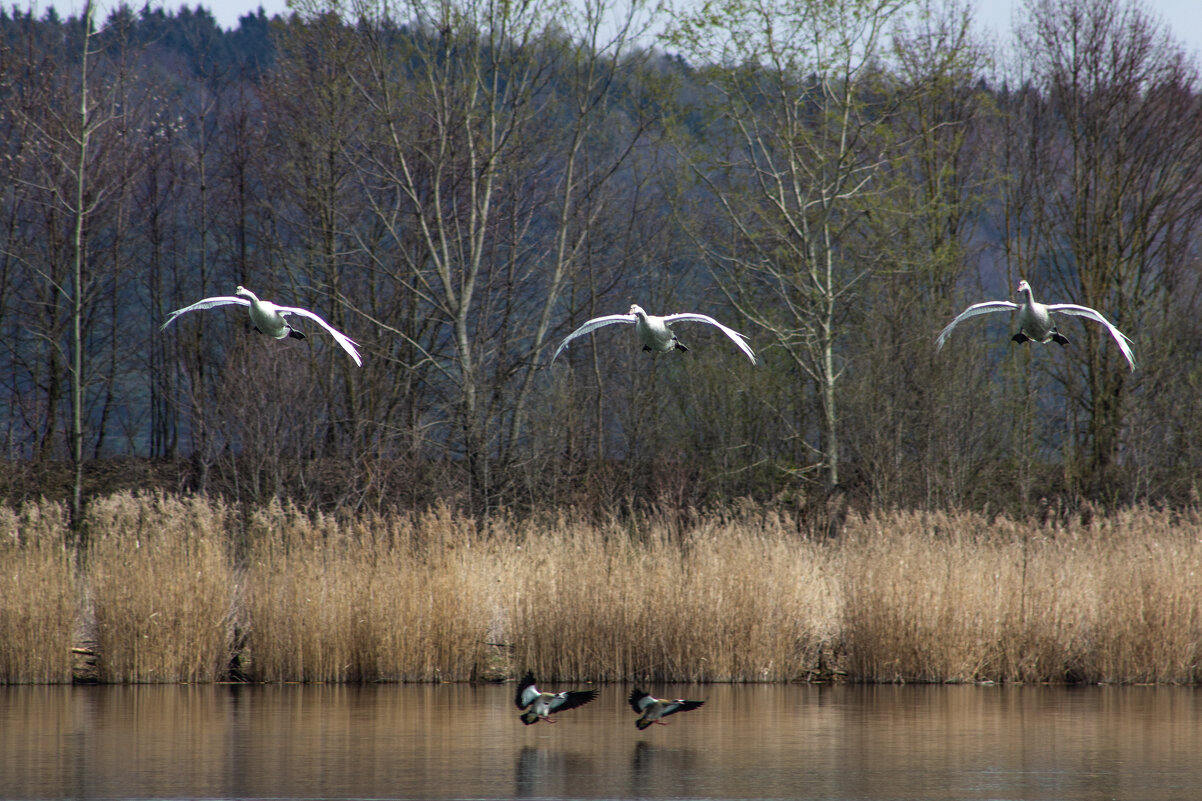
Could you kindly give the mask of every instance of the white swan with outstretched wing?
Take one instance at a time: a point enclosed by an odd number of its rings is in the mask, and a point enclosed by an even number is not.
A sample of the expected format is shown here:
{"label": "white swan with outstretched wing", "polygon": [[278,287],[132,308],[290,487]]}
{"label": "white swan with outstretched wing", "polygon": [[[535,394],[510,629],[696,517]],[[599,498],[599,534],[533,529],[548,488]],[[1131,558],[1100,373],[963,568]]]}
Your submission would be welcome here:
{"label": "white swan with outstretched wing", "polygon": [[1017,342],[1035,341],[1041,343],[1056,342],[1067,346],[1068,340],[1055,325],[1054,314],[1062,314],[1090,319],[1105,326],[1127,361],[1131,370],[1135,370],[1135,362],[1130,339],[1099,312],[1091,308],[1075,304],[1044,304],[1034,301],[1030,285],[1025,279],[1018,284],[1017,292],[1025,297],[1022,304],[1009,301],[988,301],[975,304],[964,310],[943,329],[936,341],[937,350],[941,350],[953,329],[963,321],[979,315],[1001,311],[1018,311],[1019,330],[1011,339]]}
{"label": "white swan with outstretched wing", "polygon": [[217,296],[203,299],[185,307],[172,312],[160,328],[164,329],[180,316],[189,312],[229,305],[237,305],[248,307],[251,321],[256,330],[276,339],[293,338],[302,339],[306,338],[304,333],[292,327],[286,318],[291,314],[317,322],[347,352],[357,365],[362,366],[362,360],[357,348],[357,343],[335,328],[314,312],[304,308],[282,306],[260,299],[242,286],[237,286],[235,296]]}
{"label": "white swan with outstretched wing", "polygon": [[558,346],[551,360],[553,362],[572,340],[605,326],[616,324],[633,324],[644,351],[664,352],[675,350],[688,351],[687,347],[679,341],[669,325],[678,322],[699,322],[716,327],[729,337],[749,359],[755,365],[756,357],[748,343],[745,335],[726,326],[706,315],[695,313],[679,313],[662,316],[648,315],[639,305],[633,304],[628,313],[602,316],[588,320],[567,336]]}

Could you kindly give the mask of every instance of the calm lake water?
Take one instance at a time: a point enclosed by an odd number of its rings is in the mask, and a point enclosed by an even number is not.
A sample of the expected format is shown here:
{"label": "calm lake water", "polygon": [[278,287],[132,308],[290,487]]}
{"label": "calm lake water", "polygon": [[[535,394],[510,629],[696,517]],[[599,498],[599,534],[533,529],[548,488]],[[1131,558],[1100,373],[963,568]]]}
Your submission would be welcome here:
{"label": "calm lake water", "polygon": [[658,694],[704,699],[706,706],[640,733],[624,700],[631,687],[603,684],[597,702],[558,715],[558,724],[521,725],[509,686],[189,686],[0,688],[0,797],[36,799],[320,798],[359,799],[539,798],[1040,799],[1133,799],[1202,799],[1202,695],[1193,689],[1140,687],[948,687],[650,686]]}

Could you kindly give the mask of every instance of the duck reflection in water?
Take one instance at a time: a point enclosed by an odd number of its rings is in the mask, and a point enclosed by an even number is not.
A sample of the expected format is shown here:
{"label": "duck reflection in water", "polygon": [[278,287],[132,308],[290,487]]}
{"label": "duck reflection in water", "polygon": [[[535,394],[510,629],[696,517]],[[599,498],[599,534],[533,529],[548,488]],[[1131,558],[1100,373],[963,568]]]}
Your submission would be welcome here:
{"label": "duck reflection in water", "polygon": [[699,779],[706,771],[699,769],[695,748],[653,745],[645,740],[640,740],[635,744],[631,757],[630,769],[631,797],[695,797],[705,795]]}
{"label": "duck reflection in water", "polygon": [[591,755],[570,752],[557,748],[550,748],[527,745],[521,748],[517,757],[514,774],[515,778],[514,798],[566,798],[584,794],[595,786],[597,774],[605,772]]}

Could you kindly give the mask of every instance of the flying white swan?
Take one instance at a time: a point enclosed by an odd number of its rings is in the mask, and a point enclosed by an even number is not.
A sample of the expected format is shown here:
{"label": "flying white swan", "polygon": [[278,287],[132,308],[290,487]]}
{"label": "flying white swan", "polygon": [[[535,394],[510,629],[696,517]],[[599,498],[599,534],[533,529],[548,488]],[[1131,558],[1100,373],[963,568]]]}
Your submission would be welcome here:
{"label": "flying white swan", "polygon": [[1045,343],[1055,341],[1065,346],[1069,340],[1057,330],[1052,313],[1083,317],[1093,320],[1105,326],[1128,362],[1131,370],[1136,369],[1130,339],[1105,318],[1102,314],[1091,308],[1073,304],[1040,304],[1033,299],[1031,287],[1026,280],[1021,280],[1016,291],[1026,299],[1020,304],[1009,301],[990,301],[974,304],[962,312],[946,326],[936,339],[937,350],[941,349],[953,328],[965,319],[983,314],[998,311],[1018,310],[1019,330],[1011,339],[1020,343],[1030,340]]}
{"label": "flying white swan", "polygon": [[181,315],[188,312],[227,305],[239,305],[249,307],[250,318],[256,330],[277,339],[293,338],[304,339],[306,334],[291,327],[286,319],[287,315],[297,315],[313,320],[326,330],[360,367],[363,362],[357,348],[357,343],[333,327],[317,314],[304,308],[279,306],[268,301],[258,299],[253,293],[241,286],[237,286],[235,296],[220,296],[207,298],[172,312],[161,328],[165,328]]}
{"label": "flying white swan", "polygon": [[647,693],[635,687],[628,698],[628,702],[634,711],[643,715],[634,722],[640,730],[645,729],[654,724],[667,725],[661,718],[683,711],[690,711],[703,706],[705,702],[680,699],[662,699],[656,698]]}
{"label": "flying white swan", "polygon": [[608,315],[592,319],[583,324],[565,338],[558,346],[552,358],[552,362],[567,346],[574,339],[604,326],[614,324],[633,324],[645,351],[667,352],[676,349],[687,352],[687,347],[680,342],[669,326],[673,323],[681,321],[695,321],[715,326],[728,336],[755,365],[756,358],[744,335],[725,326],[708,316],[695,313],[680,313],[661,316],[648,315],[641,307],[636,304],[631,306],[629,313]]}
{"label": "flying white swan", "polygon": [[551,714],[581,706],[594,700],[599,693],[596,689],[581,691],[565,691],[557,693],[544,692],[537,690],[533,673],[528,671],[519,685],[515,698],[515,706],[524,711],[520,718],[524,724],[530,725],[542,720],[551,723],[556,722],[549,718]]}

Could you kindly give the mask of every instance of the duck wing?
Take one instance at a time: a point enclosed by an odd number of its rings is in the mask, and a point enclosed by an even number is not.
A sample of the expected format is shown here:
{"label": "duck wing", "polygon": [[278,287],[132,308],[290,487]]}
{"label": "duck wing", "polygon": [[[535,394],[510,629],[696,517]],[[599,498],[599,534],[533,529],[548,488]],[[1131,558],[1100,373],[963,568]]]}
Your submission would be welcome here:
{"label": "duck wing", "polygon": [[549,703],[550,712],[556,712],[575,708],[583,705],[595,700],[599,691],[595,689],[583,691],[566,691],[556,694]]}
{"label": "duck wing", "polygon": [[747,342],[747,336],[726,326],[709,316],[696,313],[679,313],[666,316],[662,318],[665,324],[669,324],[679,321],[692,321],[705,323],[716,327],[729,337],[751,361],[753,365],[757,363],[755,355]]}
{"label": "duck wing", "polygon": [[987,301],[972,305],[963,311],[946,326],[939,335],[936,342],[937,350],[941,350],[952,329],[965,320],[983,314],[1000,311],[1012,311],[1020,308],[1020,305],[1010,301]]}
{"label": "duck wing", "polygon": [[515,698],[515,705],[520,709],[526,709],[540,694],[535,685],[535,680],[532,673],[528,671],[519,685]]}
{"label": "duck wing", "polygon": [[698,701],[679,699],[664,701],[664,706],[661,717],[684,711],[690,711],[698,708],[704,705],[705,701]]}
{"label": "duck wing", "polygon": [[642,690],[634,688],[628,698],[628,702],[635,713],[642,713],[650,706],[655,703],[657,699]]}
{"label": "duck wing", "polygon": [[552,357],[551,362],[566,348],[570,341],[604,326],[614,324],[634,324],[638,318],[633,314],[614,314],[594,318],[585,322],[561,341]]}
{"label": "duck wing", "polygon": [[1130,346],[1132,340],[1123,333],[1099,312],[1091,308],[1073,304],[1051,304],[1046,307],[1052,312],[1081,317],[1093,320],[1105,326],[1115,341],[1128,362],[1130,369],[1134,372],[1135,366],[1133,352]]}

